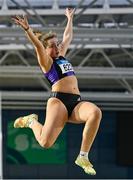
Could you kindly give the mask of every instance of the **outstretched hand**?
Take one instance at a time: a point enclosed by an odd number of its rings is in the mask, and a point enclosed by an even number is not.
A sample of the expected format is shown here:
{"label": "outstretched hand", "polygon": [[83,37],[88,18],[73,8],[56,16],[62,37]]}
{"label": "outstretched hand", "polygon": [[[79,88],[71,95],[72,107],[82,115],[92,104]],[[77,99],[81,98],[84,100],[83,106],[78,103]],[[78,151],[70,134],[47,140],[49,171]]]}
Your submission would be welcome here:
{"label": "outstretched hand", "polygon": [[16,16],[12,18],[14,22],[18,25],[23,29],[25,30],[25,31],[29,29],[29,26],[28,21],[26,15],[22,16],[24,17]]}
{"label": "outstretched hand", "polygon": [[68,20],[69,18],[73,18],[74,13],[75,11],[75,7],[74,9],[70,8],[66,8],[65,15],[67,16]]}

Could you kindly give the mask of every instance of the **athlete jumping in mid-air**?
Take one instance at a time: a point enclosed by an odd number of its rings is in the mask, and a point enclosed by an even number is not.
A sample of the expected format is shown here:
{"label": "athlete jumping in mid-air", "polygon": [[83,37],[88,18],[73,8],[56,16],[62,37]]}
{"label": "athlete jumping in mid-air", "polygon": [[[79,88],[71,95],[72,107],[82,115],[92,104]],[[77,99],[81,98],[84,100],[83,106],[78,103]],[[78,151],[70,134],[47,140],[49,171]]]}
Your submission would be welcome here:
{"label": "athlete jumping in mid-air", "polygon": [[85,172],[91,175],[95,175],[96,173],[93,166],[90,162],[88,158],[88,154],[89,152],[98,130],[102,114],[100,109],[94,104],[90,102],[86,101],[81,101],[80,93],[79,91],[77,79],[74,72],[73,68],[71,64],[65,57],[67,51],[72,39],[73,35],[73,21],[74,9],[67,8],[65,14],[68,20],[66,27],[64,31],[62,43],[58,42],[57,34],[50,32],[46,34],[38,32],[38,33],[33,32],[28,23],[26,16],[23,17],[17,16],[12,19],[25,31],[27,36],[33,45],[35,49],[37,56],[38,62],[45,76],[51,84],[52,88],[50,97],[47,102],[46,113],[46,117],[44,125],[38,122],[38,115],[34,114],[18,118],[14,123],[14,128],[19,128],[28,127],[32,129],[34,133],[36,139],[41,146],[45,148],[50,148],[54,143],[67,122],[69,122],[77,124],[81,123],[85,123],[83,131],[80,152],[75,162],[78,165],[83,168]]}

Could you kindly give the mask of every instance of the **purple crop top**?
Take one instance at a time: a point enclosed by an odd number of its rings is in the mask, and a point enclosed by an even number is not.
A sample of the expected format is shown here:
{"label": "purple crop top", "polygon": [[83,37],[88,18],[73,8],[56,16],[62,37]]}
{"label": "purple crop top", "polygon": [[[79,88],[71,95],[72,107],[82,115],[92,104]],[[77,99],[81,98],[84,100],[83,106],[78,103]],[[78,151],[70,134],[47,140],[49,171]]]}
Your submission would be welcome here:
{"label": "purple crop top", "polygon": [[75,75],[73,68],[71,64],[68,60],[61,56],[60,56],[54,60],[53,59],[53,63],[50,69],[47,73],[44,74],[47,79],[50,83],[52,85],[54,84],[61,79],[67,76],[70,76]]}

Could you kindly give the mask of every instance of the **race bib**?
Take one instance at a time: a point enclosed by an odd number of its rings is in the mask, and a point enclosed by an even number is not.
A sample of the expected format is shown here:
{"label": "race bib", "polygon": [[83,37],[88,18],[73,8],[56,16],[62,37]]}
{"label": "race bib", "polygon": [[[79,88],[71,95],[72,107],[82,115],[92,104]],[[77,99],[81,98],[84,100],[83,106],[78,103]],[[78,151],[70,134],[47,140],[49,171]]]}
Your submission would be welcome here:
{"label": "race bib", "polygon": [[62,74],[72,71],[74,71],[72,65],[69,63],[62,63],[64,64],[59,64],[60,67],[62,71]]}
{"label": "race bib", "polygon": [[58,60],[57,63],[59,66],[62,72],[62,74],[67,73],[73,71],[74,71],[72,66],[71,63],[70,63],[66,60]]}

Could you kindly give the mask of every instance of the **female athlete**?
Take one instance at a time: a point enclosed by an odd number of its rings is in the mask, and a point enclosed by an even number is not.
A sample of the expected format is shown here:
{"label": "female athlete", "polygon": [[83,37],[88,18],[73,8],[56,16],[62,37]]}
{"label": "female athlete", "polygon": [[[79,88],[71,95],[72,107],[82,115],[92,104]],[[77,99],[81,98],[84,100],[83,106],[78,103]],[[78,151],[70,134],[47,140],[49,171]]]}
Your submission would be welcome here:
{"label": "female athlete", "polygon": [[90,162],[88,158],[89,152],[98,130],[102,114],[100,109],[94,104],[90,102],[81,100],[77,79],[74,72],[73,68],[70,62],[65,57],[66,53],[71,42],[73,37],[73,23],[74,9],[67,8],[65,12],[67,19],[67,24],[64,31],[63,36],[62,42],[60,44],[56,34],[52,32],[46,34],[39,32],[33,32],[33,30],[29,25],[26,16],[21,17],[19,16],[14,17],[13,20],[25,31],[28,38],[33,45],[35,49],[37,56],[38,62],[41,68],[43,73],[51,85],[51,94],[47,102],[46,113],[46,117],[44,125],[38,122],[38,116],[35,114],[27,115],[29,116],[19,117],[14,123],[14,128],[22,128],[27,127],[31,128],[34,134],[36,139],[41,146],[45,148],[50,148],[54,143],[67,122],[69,122],[77,124],[82,123],[86,123],[83,130],[81,146],[79,154],[74,162],[84,170],[88,174],[93,175],[97,174],[93,166]]}

